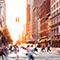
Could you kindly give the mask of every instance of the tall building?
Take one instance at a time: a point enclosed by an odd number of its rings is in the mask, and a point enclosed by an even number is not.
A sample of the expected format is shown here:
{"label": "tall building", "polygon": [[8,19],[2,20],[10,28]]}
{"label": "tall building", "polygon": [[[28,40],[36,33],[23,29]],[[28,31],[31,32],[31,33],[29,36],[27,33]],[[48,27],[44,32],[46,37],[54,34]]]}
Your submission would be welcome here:
{"label": "tall building", "polygon": [[31,40],[30,37],[32,34],[32,17],[31,19],[32,15],[32,8],[33,0],[26,0],[27,4],[27,8],[26,6],[27,10],[26,8],[27,13],[26,26],[26,40],[30,40],[31,42],[32,38]]}
{"label": "tall building", "polygon": [[26,24],[26,30],[27,36],[25,37],[28,37],[28,40],[31,36],[32,39],[30,40],[37,40],[38,38],[37,33],[38,35],[38,27],[39,21],[38,23],[39,17],[39,6],[43,0],[27,0],[27,8],[26,6],[27,10],[27,17],[26,21],[27,19]]}
{"label": "tall building", "polygon": [[50,21],[50,17],[49,19],[50,13],[50,0],[43,0],[43,1],[40,5],[40,39],[41,41],[39,42],[47,41],[48,39],[48,35],[49,31],[47,30],[49,30],[48,26],[49,22],[47,21]]}
{"label": "tall building", "polygon": [[24,24],[23,27],[22,38],[23,42],[26,42],[26,24]]}
{"label": "tall building", "polygon": [[41,28],[37,25],[41,23],[37,21],[40,19],[39,14],[39,7],[43,0],[35,0],[33,1],[32,12],[32,34],[34,35],[34,39],[36,42],[39,37],[38,36],[38,28]]}
{"label": "tall building", "polygon": [[26,0],[27,3],[26,8],[26,13],[27,11],[26,17],[27,15],[26,20],[26,34],[28,35],[30,31],[30,0]]}
{"label": "tall building", "polygon": [[52,42],[52,46],[60,46],[60,0],[51,0],[51,5],[50,3],[51,7],[51,36],[52,40],[51,38]]}
{"label": "tall building", "polygon": [[0,24],[3,30],[4,29],[6,28],[6,7],[5,0],[0,0]]}

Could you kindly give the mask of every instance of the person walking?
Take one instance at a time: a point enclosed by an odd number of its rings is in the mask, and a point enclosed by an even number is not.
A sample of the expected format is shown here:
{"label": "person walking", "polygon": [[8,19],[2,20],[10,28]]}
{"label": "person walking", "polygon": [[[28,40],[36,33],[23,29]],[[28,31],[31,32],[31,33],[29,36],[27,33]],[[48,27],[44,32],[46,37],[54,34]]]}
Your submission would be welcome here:
{"label": "person walking", "polygon": [[26,55],[28,55],[29,51],[29,46],[28,44],[26,49],[27,51]]}
{"label": "person walking", "polygon": [[45,45],[42,45],[41,50],[42,52],[46,52]]}
{"label": "person walking", "polygon": [[0,42],[0,60],[4,60],[2,58],[4,54],[2,50],[3,48],[3,44],[4,43]]}
{"label": "person walking", "polygon": [[28,57],[29,55],[29,60],[32,60],[30,59],[34,60],[34,58],[33,54],[37,55],[34,51],[33,45],[31,45],[30,49],[29,47]]}
{"label": "person walking", "polygon": [[[3,47],[3,49],[5,60],[9,60],[8,55],[8,44],[4,44],[6,45]],[[3,59],[4,59],[4,58],[3,57]]]}
{"label": "person walking", "polygon": [[50,45],[48,41],[47,48],[47,52],[52,50],[50,50]]}

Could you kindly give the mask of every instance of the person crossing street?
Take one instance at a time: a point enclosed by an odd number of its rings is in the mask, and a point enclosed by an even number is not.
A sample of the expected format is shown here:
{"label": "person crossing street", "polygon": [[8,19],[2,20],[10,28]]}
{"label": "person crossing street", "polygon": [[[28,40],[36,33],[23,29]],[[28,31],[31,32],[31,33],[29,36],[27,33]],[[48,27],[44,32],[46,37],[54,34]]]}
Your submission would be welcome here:
{"label": "person crossing street", "polygon": [[47,52],[50,51],[51,51],[49,41],[47,47]]}

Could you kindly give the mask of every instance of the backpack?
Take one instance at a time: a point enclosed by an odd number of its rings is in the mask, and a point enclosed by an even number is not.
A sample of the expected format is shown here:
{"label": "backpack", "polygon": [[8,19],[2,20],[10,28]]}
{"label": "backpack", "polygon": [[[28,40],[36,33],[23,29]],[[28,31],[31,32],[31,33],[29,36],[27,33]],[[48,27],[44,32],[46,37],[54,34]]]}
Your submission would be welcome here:
{"label": "backpack", "polygon": [[34,51],[38,51],[38,50],[35,46]]}

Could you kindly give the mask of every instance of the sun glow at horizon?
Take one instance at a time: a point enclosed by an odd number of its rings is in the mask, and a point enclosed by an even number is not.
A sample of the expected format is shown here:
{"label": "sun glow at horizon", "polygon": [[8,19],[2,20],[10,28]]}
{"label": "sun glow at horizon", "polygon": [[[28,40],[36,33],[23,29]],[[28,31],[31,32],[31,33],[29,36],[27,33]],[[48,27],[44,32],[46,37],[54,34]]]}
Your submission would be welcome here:
{"label": "sun glow at horizon", "polygon": [[[25,25],[26,22],[26,0],[6,0],[6,20],[7,18],[6,23],[8,28],[12,39],[15,43],[18,38],[19,34],[22,34],[20,33],[24,30],[21,29],[24,23]],[[18,17],[20,18],[20,22],[17,22],[15,21],[17,16]]]}
{"label": "sun glow at horizon", "polygon": [[[21,29],[22,28],[22,25],[21,22],[17,22],[15,21],[16,18],[14,17],[13,18],[10,18],[10,20],[7,20],[7,25],[8,25],[8,27],[11,37],[14,43],[16,42],[17,39],[18,39],[19,34],[21,34],[22,31],[23,31],[23,29]],[[10,21],[11,20],[11,21]]]}

